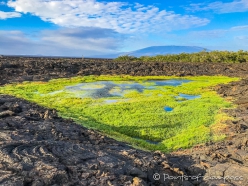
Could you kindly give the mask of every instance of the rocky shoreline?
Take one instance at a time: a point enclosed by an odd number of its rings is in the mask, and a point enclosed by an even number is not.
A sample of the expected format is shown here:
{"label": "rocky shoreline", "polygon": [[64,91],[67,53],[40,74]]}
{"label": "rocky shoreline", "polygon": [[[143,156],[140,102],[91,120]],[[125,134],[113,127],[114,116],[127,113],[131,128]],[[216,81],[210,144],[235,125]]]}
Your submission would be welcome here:
{"label": "rocky shoreline", "polygon": [[[195,146],[193,149],[179,150],[170,154],[165,154],[158,152],[147,152],[135,149],[123,143],[114,140],[103,135],[96,131],[86,129],[70,120],[63,119],[57,116],[56,111],[44,108],[24,100],[5,95],[0,95],[0,185],[85,185],[117,186],[122,185],[130,186],[169,185],[182,185],[186,186],[197,185],[248,185],[248,84],[248,64],[242,64],[166,63],[139,63],[113,62],[109,60],[55,59],[27,58],[15,58],[5,57],[0,59],[0,85],[13,82],[48,80],[53,78],[70,77],[81,75],[119,74],[140,75],[219,75],[238,76],[244,78],[240,81],[231,83],[227,85],[219,85],[216,89],[220,95],[228,99],[232,99],[237,104],[237,108],[225,111],[236,119],[232,122],[228,122],[227,133],[229,137],[225,141]],[[221,180],[217,178],[226,178]]]}

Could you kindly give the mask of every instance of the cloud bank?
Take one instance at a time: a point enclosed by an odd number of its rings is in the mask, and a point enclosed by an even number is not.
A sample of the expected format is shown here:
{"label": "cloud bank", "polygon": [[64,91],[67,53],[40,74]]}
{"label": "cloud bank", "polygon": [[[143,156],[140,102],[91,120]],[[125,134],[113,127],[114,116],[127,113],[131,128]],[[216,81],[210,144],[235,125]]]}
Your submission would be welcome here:
{"label": "cloud bank", "polygon": [[248,0],[237,0],[230,2],[226,2],[218,1],[210,3],[209,4],[205,3],[190,4],[190,6],[185,8],[187,9],[185,10],[191,11],[195,11],[193,12],[200,11],[213,11],[220,14],[227,13],[241,12],[245,12],[248,11]]}
{"label": "cloud bank", "polygon": [[0,20],[3,19],[13,18],[17,17],[21,17],[21,14],[17,12],[8,12],[0,11]]}
{"label": "cloud bank", "polygon": [[0,53],[12,55],[12,54],[21,55],[35,55],[39,54],[46,55],[52,55],[75,56],[79,56],[83,55],[86,56],[98,54],[111,53],[120,47],[125,36],[120,35],[116,36],[116,32],[110,29],[94,28],[78,28],[74,29],[70,28],[62,28],[58,30],[44,30],[31,37],[27,34],[20,31],[8,31],[0,30],[0,46],[4,46],[0,48]]}
{"label": "cloud bank", "polygon": [[186,29],[192,27],[202,26],[208,24],[209,20],[205,18],[201,18],[194,16],[177,14],[172,11],[160,10],[155,6],[147,6],[137,3],[133,4],[121,2],[99,2],[95,0],[20,0],[10,0],[7,4],[9,7],[14,8],[16,12],[27,13],[40,17],[43,21],[50,22],[63,27],[95,27],[113,29],[120,33],[133,33],[137,32],[141,33],[148,32],[155,32],[168,31],[180,29]]}

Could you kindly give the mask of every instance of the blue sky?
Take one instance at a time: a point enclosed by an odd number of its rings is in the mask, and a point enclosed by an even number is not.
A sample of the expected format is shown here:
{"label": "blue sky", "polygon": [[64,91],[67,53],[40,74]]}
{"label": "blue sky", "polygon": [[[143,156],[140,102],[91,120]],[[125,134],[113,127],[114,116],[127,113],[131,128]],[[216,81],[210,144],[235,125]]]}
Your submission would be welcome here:
{"label": "blue sky", "polygon": [[151,46],[171,45],[198,46],[214,50],[248,50],[248,0],[224,0],[220,1],[210,0],[205,1],[195,0],[154,1],[142,0],[130,1],[120,0],[111,1],[93,0],[0,0],[0,54],[18,54],[35,55],[39,54],[46,55],[85,56],[130,51]]}

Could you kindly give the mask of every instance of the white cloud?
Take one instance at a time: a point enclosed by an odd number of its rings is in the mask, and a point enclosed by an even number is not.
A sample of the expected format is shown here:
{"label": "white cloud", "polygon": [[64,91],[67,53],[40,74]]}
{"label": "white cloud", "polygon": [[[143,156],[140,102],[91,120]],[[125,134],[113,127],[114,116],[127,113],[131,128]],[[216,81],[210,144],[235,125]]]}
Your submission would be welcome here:
{"label": "white cloud", "polygon": [[248,47],[248,35],[238,35],[240,36],[236,36],[233,38],[237,41],[236,42],[245,46]]}
{"label": "white cloud", "polygon": [[3,19],[13,18],[17,17],[21,17],[21,14],[16,12],[6,12],[0,11],[0,20]]}
{"label": "white cloud", "polygon": [[236,26],[231,28],[231,30],[242,30],[240,31],[244,30],[247,30],[248,32],[248,25],[244,25],[240,26]]}
{"label": "white cloud", "polygon": [[186,10],[191,11],[209,11],[209,10],[213,11],[217,13],[225,13],[240,12],[244,12],[248,11],[248,0],[235,0],[231,2],[226,2],[218,1],[207,4],[208,3],[204,3],[190,4],[190,7],[186,7]]}
{"label": "white cloud", "polygon": [[[173,39],[174,41],[180,43],[181,41],[188,45],[194,45],[204,47],[213,50],[248,50],[248,36],[247,32],[248,28],[248,25],[242,25],[238,26],[232,27],[225,29],[214,29],[210,30],[192,31],[183,35],[177,36],[176,34]],[[172,38],[172,36],[171,35],[168,39]]]}
{"label": "white cloud", "polygon": [[62,47],[67,48],[71,50],[75,49],[78,50],[84,50],[96,52],[107,52],[115,50],[119,47],[121,42],[125,39],[125,37],[121,35],[110,29],[99,28],[85,27],[83,28],[67,28],[56,30],[46,30],[41,33],[42,41],[46,43],[50,43],[52,45],[58,45],[58,44]]}
{"label": "white cloud", "polygon": [[6,31],[0,30],[0,47],[0,54],[21,54],[34,55],[38,54],[47,55],[80,56],[82,55],[86,56],[98,54],[111,53],[119,48],[125,37],[121,35],[110,29],[92,28],[78,28],[76,29],[62,28],[58,30],[44,30],[31,37],[20,31]]}
{"label": "white cloud", "polygon": [[95,0],[20,0],[9,0],[7,5],[15,9],[15,11],[23,13],[30,13],[41,18],[44,21],[48,21],[60,26],[67,27],[96,27],[113,29],[121,33],[148,32],[153,32],[168,31],[178,29],[186,29],[191,27],[202,26],[208,24],[210,20],[203,18],[199,18],[194,16],[177,14],[171,11],[161,10],[154,6],[145,6],[141,4],[130,4],[122,2],[99,2]]}
{"label": "white cloud", "polygon": [[[235,39],[236,39],[244,41],[248,41],[248,36],[246,35],[244,36],[236,36]],[[247,42],[246,44],[248,44]]]}
{"label": "white cloud", "polygon": [[238,35],[234,37],[234,40],[236,44],[240,46],[240,45],[245,47],[241,48],[243,50],[247,50],[248,52],[248,35]]}
{"label": "white cloud", "polygon": [[[191,36],[189,37],[205,40],[216,40],[219,38],[223,38],[227,37],[232,36],[232,38],[236,38],[236,36],[240,35],[240,34],[244,36],[244,33],[248,38],[247,30],[248,32],[248,25],[239,25],[241,26],[236,26],[225,29],[215,29],[209,30],[193,31],[189,32],[188,36]],[[239,38],[238,36],[237,39]]]}
{"label": "white cloud", "polygon": [[190,36],[203,39],[214,39],[223,37],[228,31],[229,30],[220,29],[217,29],[213,30],[208,30],[198,31],[194,31],[190,32]]}

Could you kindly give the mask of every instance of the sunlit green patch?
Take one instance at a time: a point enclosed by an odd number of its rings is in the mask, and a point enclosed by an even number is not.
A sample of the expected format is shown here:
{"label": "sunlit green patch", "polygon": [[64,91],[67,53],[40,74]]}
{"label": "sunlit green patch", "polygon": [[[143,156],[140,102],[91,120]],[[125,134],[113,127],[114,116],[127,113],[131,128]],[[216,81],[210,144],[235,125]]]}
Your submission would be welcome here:
{"label": "sunlit green patch", "polygon": [[[83,125],[90,128],[96,129],[116,139],[127,142],[136,147],[151,150],[171,151],[180,148],[187,148],[193,145],[211,140],[220,140],[225,137],[220,131],[226,127],[224,123],[228,116],[222,113],[220,109],[233,107],[231,103],[226,101],[215,93],[212,87],[222,83],[228,83],[240,79],[221,76],[210,76],[188,77],[181,78],[177,77],[159,76],[99,76],[84,76],[71,78],[55,79],[48,82],[26,82],[19,84],[11,84],[0,88],[0,93],[17,96],[39,104],[46,107],[57,109],[62,117],[71,118]],[[156,84],[153,80],[174,80],[191,80],[176,86],[170,85],[164,85],[159,82]],[[173,108],[171,111],[166,111],[165,107]],[[115,82],[110,87],[106,82]],[[96,95],[96,90],[101,93]],[[102,80],[105,84],[101,85]],[[133,87],[134,82],[137,86]]]}

